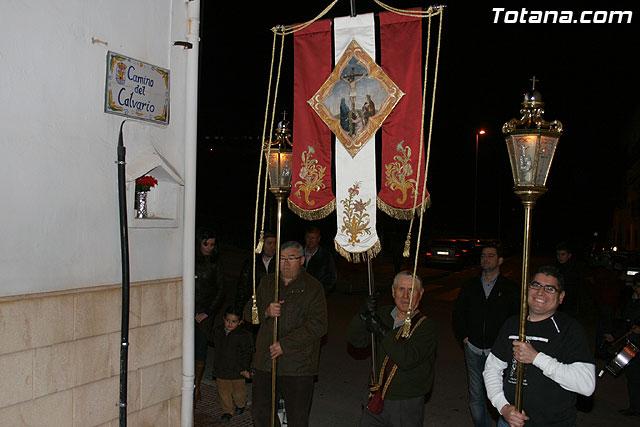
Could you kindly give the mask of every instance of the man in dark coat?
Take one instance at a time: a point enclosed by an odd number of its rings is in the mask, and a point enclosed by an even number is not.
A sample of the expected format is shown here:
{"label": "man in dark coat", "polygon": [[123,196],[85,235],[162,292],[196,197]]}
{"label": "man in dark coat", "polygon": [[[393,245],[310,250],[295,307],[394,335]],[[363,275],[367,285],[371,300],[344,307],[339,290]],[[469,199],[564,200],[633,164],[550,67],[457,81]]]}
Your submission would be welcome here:
{"label": "man in dark coat", "polygon": [[577,314],[579,302],[581,298],[582,287],[582,273],[579,265],[573,257],[572,250],[566,242],[559,242],[556,246],[556,266],[563,277],[565,289],[565,297],[563,302],[559,309],[565,312],[575,318]]}
{"label": "man in dark coat", "polygon": [[[273,258],[276,250],[276,238],[274,234],[270,232],[265,232],[263,246],[261,254],[255,255],[255,282],[257,286],[266,274],[275,272],[275,262]],[[243,263],[238,281],[234,305],[243,308],[253,295],[253,283],[254,277],[252,271],[254,264],[254,260],[252,256]]]}
{"label": "man in dark coat", "polygon": [[335,288],[337,280],[337,273],[334,259],[332,254],[327,250],[319,245],[321,237],[320,230],[313,226],[308,228],[305,234],[305,263],[306,271],[317,279],[322,283],[325,293],[328,296]]}
{"label": "man in dark coat", "polygon": [[[275,275],[266,275],[262,280],[256,294],[260,325],[257,337],[254,360],[255,373],[253,379],[253,407],[252,412],[254,425],[258,427],[270,425],[272,383],[271,378],[272,362],[276,360],[276,393],[281,393],[285,403],[288,425],[295,426],[307,426],[314,388],[314,376],[318,374],[321,338],[326,334],[328,323],[326,302],[322,284],[303,269],[304,261],[304,248],[297,242],[286,242],[281,246],[280,261],[280,282],[278,288],[278,301],[274,303],[275,297]],[[244,308],[244,318],[249,322],[252,318],[252,304],[250,300]],[[278,318],[278,331],[277,342],[273,342],[274,318]]]}
{"label": "man in dark coat", "polygon": [[504,321],[512,315],[518,313],[519,303],[519,292],[516,284],[503,276],[500,272],[500,266],[504,260],[497,246],[488,245],[482,249],[480,261],[482,269],[480,276],[469,279],[462,287],[454,307],[453,316],[453,323],[456,334],[463,344],[467,371],[469,394],[469,406],[474,426],[489,427],[493,425],[489,414],[483,378],[482,374],[485,362],[496,337]]}
{"label": "man in dark coat", "polygon": [[[435,323],[417,309],[424,291],[420,278],[407,271],[402,271],[395,276],[392,286],[393,305],[376,307],[375,296],[368,296],[360,311],[353,319],[348,328],[348,340],[355,348],[363,348],[371,345],[371,332],[376,336],[376,361],[377,383],[370,386],[371,399],[363,410],[360,422],[360,427],[379,426],[422,426],[424,422],[424,395],[430,391],[433,382],[437,339]],[[402,334],[411,305],[411,325],[408,336]]]}

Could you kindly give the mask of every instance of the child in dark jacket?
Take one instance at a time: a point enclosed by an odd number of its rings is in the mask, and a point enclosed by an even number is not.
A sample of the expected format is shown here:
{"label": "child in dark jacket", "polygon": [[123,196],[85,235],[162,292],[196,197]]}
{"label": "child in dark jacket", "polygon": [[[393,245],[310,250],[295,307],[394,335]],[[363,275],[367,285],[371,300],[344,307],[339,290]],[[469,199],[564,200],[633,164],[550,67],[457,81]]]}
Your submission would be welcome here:
{"label": "child in dark jacket", "polygon": [[213,372],[216,379],[218,391],[223,412],[221,421],[229,421],[234,414],[239,415],[244,412],[248,394],[245,382],[245,377],[250,369],[250,365],[253,352],[253,336],[246,328],[240,326],[242,322],[242,310],[233,306],[228,306],[224,314],[224,323],[214,328],[213,337],[215,351],[214,356]]}

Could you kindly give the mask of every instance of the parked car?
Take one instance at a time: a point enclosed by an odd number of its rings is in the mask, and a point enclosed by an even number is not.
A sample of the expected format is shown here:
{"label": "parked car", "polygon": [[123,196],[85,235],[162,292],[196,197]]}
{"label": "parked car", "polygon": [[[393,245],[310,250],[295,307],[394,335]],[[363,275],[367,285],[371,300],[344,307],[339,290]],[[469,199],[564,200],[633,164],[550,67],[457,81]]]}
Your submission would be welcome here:
{"label": "parked car", "polygon": [[466,239],[438,239],[431,242],[425,252],[425,262],[429,264],[443,264],[459,266],[467,266],[473,257],[473,253],[474,241]]}

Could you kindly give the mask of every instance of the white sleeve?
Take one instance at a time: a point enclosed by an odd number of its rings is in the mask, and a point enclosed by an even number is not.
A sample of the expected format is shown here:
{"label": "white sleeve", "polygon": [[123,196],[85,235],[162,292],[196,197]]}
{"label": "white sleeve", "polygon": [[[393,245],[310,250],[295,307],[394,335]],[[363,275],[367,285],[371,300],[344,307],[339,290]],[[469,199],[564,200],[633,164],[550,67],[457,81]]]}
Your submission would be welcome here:
{"label": "white sleeve", "polygon": [[503,387],[503,372],[508,366],[508,364],[490,353],[485,363],[483,375],[487,396],[493,405],[499,412],[504,406],[509,404],[504,394]]}
{"label": "white sleeve", "polygon": [[589,396],[594,392],[596,379],[594,364],[582,362],[576,362],[569,364],[565,364],[552,357],[540,352],[533,361],[533,365],[537,367],[542,371],[544,375],[560,385],[564,389],[584,395]]}

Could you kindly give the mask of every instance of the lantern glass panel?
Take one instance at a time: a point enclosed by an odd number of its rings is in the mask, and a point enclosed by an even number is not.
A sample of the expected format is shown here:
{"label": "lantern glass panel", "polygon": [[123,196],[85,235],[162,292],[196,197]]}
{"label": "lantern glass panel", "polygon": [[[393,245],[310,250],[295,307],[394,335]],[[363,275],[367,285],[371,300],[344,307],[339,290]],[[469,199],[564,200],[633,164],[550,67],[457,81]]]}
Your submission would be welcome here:
{"label": "lantern glass panel", "polygon": [[281,152],[277,150],[272,150],[268,156],[268,165],[270,185],[272,187],[289,187],[291,180],[291,160],[292,156],[290,152]]}
{"label": "lantern glass panel", "polygon": [[539,156],[538,164],[536,174],[535,185],[541,186],[545,186],[546,182],[557,143],[559,138],[555,136],[546,135],[542,135],[540,139]]}
{"label": "lantern glass panel", "polygon": [[516,186],[525,185],[533,185],[533,174],[535,165],[534,163],[536,151],[536,144],[538,135],[513,135],[512,138],[513,149],[512,156],[512,166],[514,169],[514,182]]}

